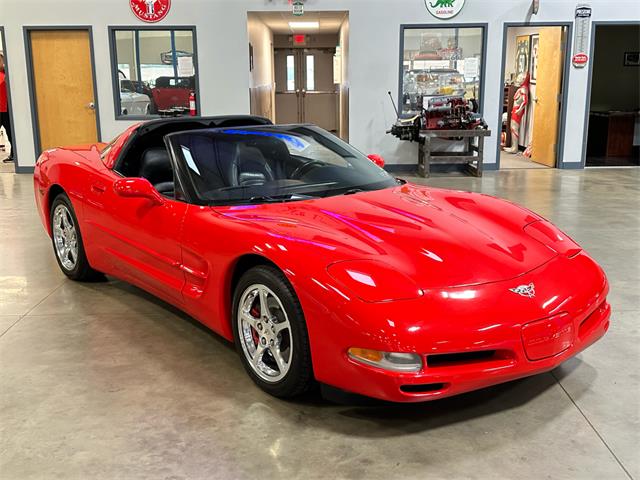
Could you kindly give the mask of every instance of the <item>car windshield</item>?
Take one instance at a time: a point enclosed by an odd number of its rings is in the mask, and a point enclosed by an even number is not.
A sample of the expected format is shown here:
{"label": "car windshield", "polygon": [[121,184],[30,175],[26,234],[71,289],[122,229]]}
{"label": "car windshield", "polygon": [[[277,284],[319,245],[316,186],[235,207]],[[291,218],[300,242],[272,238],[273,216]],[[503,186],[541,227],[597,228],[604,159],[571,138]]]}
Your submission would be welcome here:
{"label": "car windshield", "polygon": [[245,204],[291,201],[387,188],[397,184],[396,180],[354,148],[319,127],[302,125],[212,129],[177,133],[168,136],[172,149],[185,168],[195,191],[202,202],[214,205]]}

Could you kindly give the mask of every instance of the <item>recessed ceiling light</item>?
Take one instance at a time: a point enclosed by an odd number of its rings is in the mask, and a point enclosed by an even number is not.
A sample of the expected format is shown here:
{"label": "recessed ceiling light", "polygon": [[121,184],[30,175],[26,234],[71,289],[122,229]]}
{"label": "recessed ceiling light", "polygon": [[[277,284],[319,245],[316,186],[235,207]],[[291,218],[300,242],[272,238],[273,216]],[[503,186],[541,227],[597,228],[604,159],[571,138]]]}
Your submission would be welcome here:
{"label": "recessed ceiling light", "polygon": [[291,22],[288,22],[290,28],[293,29],[318,29],[319,27],[319,22],[317,21],[295,21]]}

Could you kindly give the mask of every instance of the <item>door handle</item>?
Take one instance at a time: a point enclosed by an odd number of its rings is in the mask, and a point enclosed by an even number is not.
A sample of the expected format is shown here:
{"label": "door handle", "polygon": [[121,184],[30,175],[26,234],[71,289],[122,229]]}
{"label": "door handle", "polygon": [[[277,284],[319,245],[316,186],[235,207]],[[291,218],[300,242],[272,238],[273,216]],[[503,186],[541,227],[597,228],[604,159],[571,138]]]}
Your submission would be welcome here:
{"label": "door handle", "polygon": [[97,194],[101,194],[105,192],[106,191],[106,187],[104,185],[96,183],[95,183],[91,185],[91,191]]}
{"label": "door handle", "polygon": [[91,110],[95,110],[96,106],[95,108],[95,103],[93,102],[89,102],[86,107]]}

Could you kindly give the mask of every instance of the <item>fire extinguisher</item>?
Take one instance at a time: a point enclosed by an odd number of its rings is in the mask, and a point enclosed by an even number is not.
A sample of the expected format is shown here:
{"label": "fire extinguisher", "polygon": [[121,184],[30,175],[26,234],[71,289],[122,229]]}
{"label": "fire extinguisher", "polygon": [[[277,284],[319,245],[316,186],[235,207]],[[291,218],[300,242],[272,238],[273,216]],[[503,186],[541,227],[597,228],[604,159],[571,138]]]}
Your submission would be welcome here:
{"label": "fire extinguisher", "polygon": [[191,91],[189,97],[189,104],[190,116],[196,116],[196,107],[195,96],[195,92]]}

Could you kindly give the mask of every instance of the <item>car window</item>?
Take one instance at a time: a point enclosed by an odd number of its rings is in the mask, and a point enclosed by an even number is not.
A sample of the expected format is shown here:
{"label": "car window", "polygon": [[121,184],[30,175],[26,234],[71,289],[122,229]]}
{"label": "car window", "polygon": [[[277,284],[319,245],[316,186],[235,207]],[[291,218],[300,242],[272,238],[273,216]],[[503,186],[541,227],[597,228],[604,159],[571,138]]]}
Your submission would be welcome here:
{"label": "car window", "polygon": [[279,201],[289,201],[343,194],[348,191],[386,188],[396,184],[395,179],[374,164],[360,152],[319,127],[309,126],[264,127],[214,129],[177,133],[169,136],[169,140],[175,153],[184,165],[198,198],[203,202],[212,204],[259,203]]}

